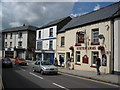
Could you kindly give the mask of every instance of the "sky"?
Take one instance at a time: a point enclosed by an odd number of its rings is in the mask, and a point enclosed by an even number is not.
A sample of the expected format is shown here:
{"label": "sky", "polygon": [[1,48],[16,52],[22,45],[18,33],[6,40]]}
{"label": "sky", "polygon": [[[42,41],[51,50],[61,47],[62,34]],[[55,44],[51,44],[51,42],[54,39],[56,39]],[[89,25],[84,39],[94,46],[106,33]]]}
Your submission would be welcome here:
{"label": "sky", "polygon": [[38,27],[40,27],[45,24],[49,23],[51,21],[61,18],[69,16],[73,17],[80,16],[80,15],[88,13],[92,11],[97,10],[104,7],[114,3],[116,2],[81,2],[77,0],[75,1],[77,2],[1,2],[0,5],[0,19],[1,23],[0,26],[0,30],[13,27],[22,26],[23,24],[30,25]]}

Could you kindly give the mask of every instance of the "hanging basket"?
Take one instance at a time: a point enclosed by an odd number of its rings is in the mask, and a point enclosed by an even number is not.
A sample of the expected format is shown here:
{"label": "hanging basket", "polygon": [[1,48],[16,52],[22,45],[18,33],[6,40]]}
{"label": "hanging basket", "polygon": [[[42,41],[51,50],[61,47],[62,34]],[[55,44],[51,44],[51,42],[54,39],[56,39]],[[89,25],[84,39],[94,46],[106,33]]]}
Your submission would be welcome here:
{"label": "hanging basket", "polygon": [[104,46],[100,46],[99,45],[98,50],[104,50],[105,49]]}
{"label": "hanging basket", "polygon": [[72,46],[68,49],[73,50],[74,50],[74,47]]}

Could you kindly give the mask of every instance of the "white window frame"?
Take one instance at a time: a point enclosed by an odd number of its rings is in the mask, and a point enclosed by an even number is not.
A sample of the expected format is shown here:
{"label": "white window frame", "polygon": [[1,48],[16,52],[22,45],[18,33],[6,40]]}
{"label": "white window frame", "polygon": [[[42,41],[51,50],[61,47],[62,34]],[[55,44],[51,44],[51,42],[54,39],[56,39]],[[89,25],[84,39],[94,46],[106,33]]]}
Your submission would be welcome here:
{"label": "white window frame", "polygon": [[[77,51],[76,52],[76,63],[80,64],[81,62],[81,55],[80,51]],[[78,55],[79,55],[80,56],[80,60],[79,63],[77,59]],[[79,54],[78,53],[79,52]]]}
{"label": "white window frame", "polygon": [[[96,63],[93,63],[94,61],[93,62],[94,58],[93,57],[99,56],[99,52],[97,51],[93,51],[92,53],[92,57],[91,61],[92,59],[91,63],[92,61],[92,66],[96,66]],[[94,52],[94,56],[93,54]],[[95,55],[95,53],[96,53],[96,54]],[[97,55],[97,53],[98,53],[98,54]]]}
{"label": "white window frame", "polygon": [[98,43],[99,41],[99,36],[98,38],[99,34],[99,29],[92,29],[92,42],[94,43]]}

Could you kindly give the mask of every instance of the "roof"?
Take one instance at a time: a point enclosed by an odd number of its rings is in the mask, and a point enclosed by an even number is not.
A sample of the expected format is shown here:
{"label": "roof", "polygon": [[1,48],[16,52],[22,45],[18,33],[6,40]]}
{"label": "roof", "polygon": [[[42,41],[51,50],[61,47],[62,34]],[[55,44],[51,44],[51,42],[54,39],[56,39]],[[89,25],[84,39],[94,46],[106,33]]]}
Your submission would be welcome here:
{"label": "roof", "polygon": [[114,17],[120,15],[120,2],[118,2],[113,4],[112,4],[108,6],[95,11],[93,11],[89,13],[83,15],[73,18],[72,19],[69,23],[60,30],[59,29],[59,33],[65,31],[65,29],[69,29],[84,25],[88,24],[93,22],[100,21]]}
{"label": "roof", "polygon": [[72,18],[69,16],[67,17],[66,17],[52,21],[47,24],[46,24],[39,28],[37,29],[41,29],[46,28],[53,25],[56,25],[64,20],[68,18]]}
{"label": "roof", "polygon": [[6,32],[19,31],[28,30],[32,31],[36,31],[37,27],[32,26],[28,25],[24,26],[17,27],[9,28],[2,30],[2,32]]}

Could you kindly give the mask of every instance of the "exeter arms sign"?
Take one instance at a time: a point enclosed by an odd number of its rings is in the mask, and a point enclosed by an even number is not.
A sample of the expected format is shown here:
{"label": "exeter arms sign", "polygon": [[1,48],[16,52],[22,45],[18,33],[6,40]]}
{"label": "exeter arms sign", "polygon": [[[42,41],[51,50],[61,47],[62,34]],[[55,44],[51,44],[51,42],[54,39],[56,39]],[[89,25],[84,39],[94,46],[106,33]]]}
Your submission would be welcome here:
{"label": "exeter arms sign", "polygon": [[87,50],[85,49],[90,50],[96,50],[96,47],[77,47],[77,50]]}

